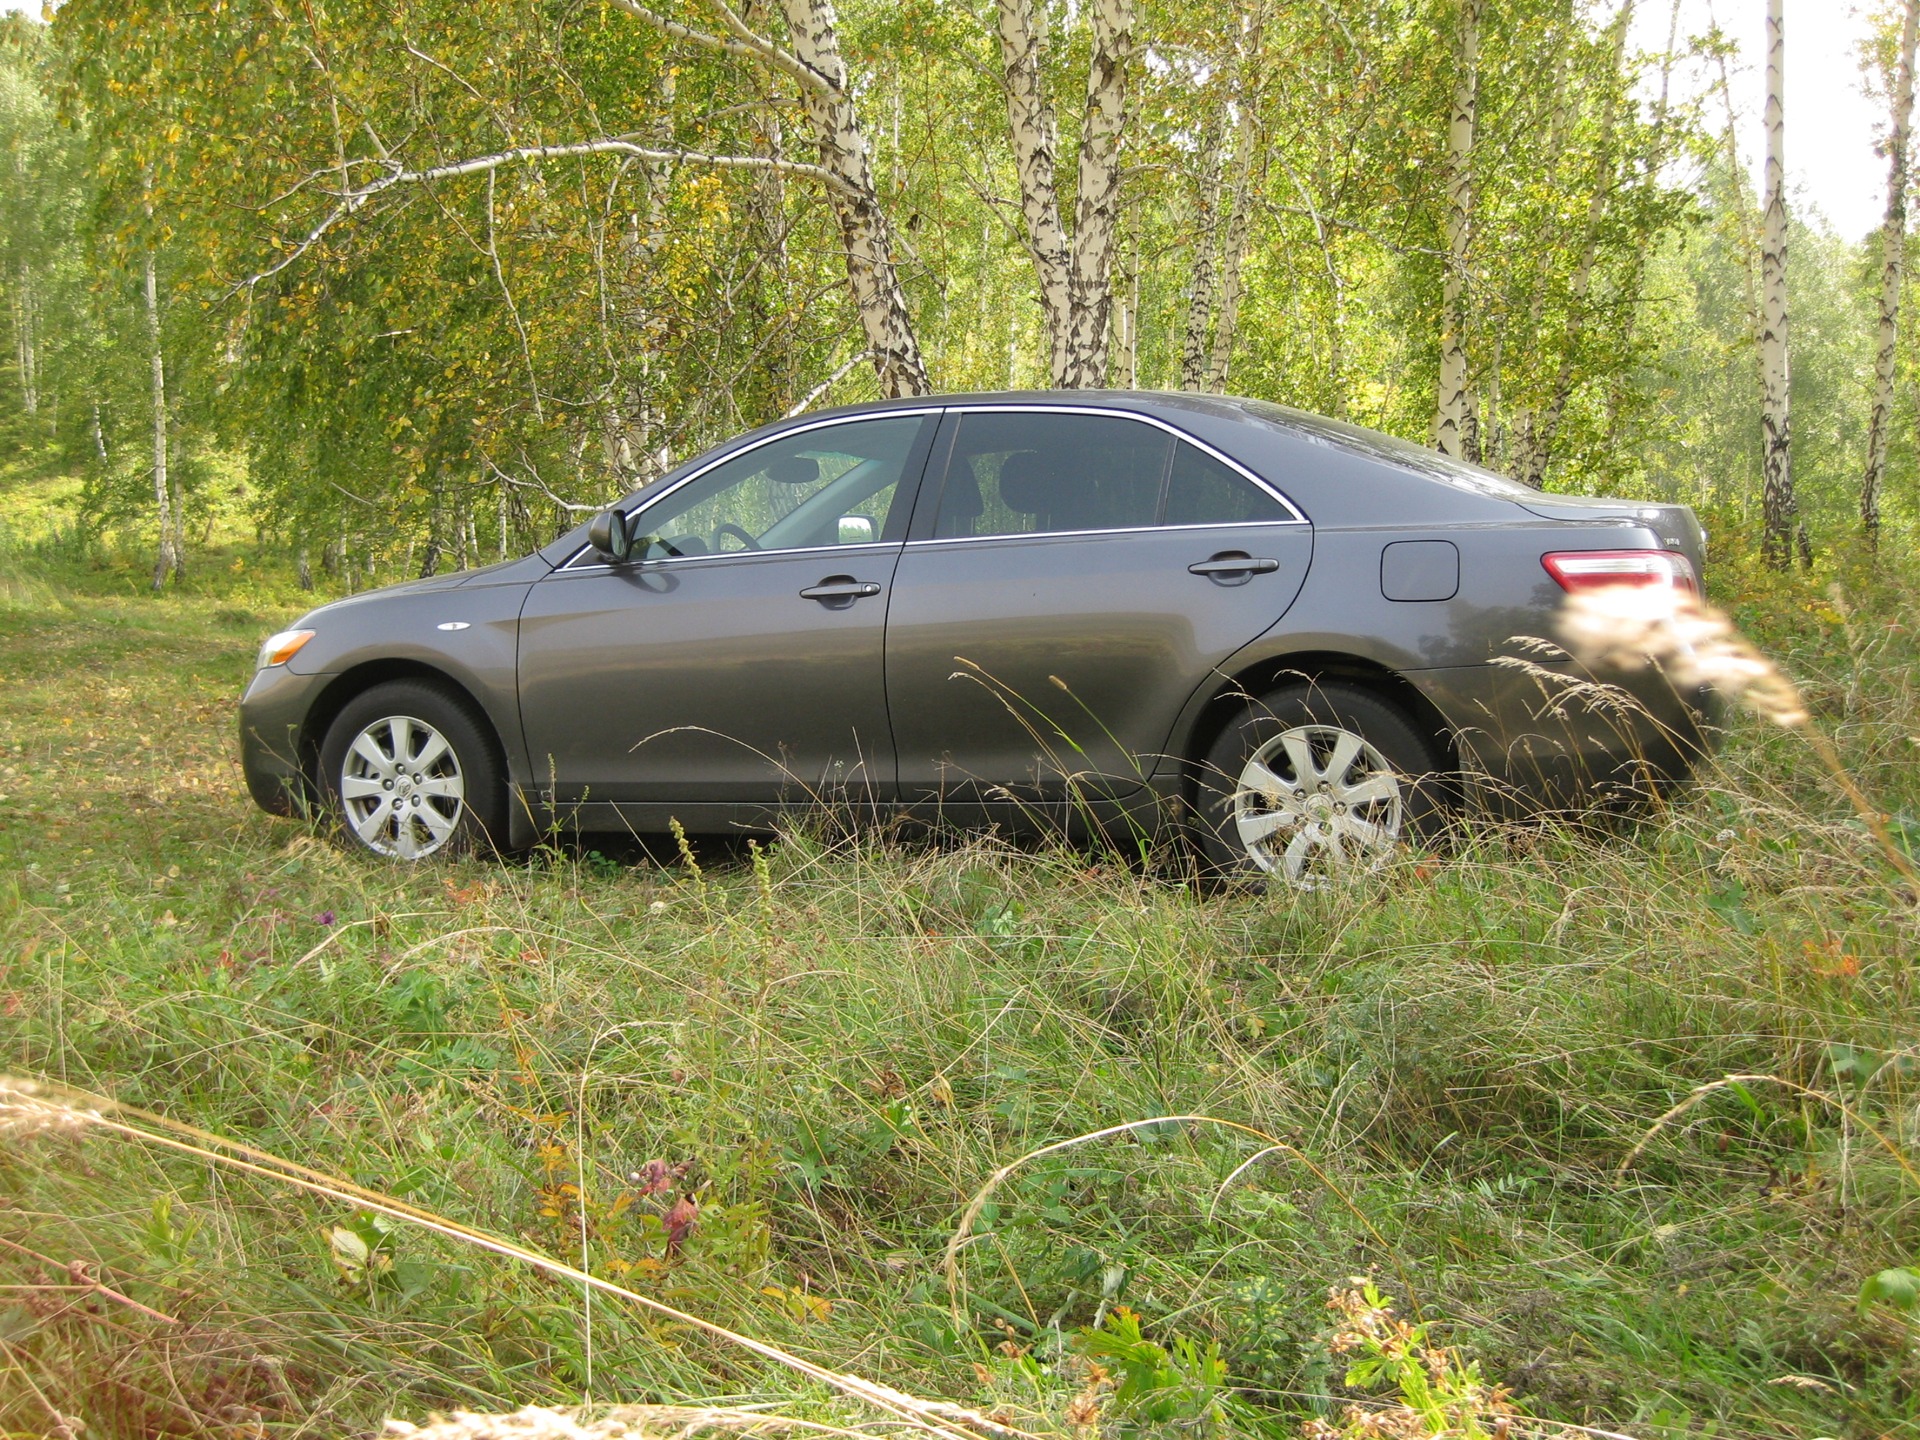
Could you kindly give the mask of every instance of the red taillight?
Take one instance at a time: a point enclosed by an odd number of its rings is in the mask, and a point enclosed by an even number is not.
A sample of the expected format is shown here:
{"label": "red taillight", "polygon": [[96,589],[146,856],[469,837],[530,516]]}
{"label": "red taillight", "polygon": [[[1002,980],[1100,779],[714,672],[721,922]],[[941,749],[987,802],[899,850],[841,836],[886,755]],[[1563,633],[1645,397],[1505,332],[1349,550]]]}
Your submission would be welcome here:
{"label": "red taillight", "polygon": [[1661,550],[1607,550],[1550,553],[1542,557],[1542,565],[1563,589],[1569,592],[1589,591],[1612,586],[1663,587],[1699,594],[1699,584],[1692,565],[1685,555]]}

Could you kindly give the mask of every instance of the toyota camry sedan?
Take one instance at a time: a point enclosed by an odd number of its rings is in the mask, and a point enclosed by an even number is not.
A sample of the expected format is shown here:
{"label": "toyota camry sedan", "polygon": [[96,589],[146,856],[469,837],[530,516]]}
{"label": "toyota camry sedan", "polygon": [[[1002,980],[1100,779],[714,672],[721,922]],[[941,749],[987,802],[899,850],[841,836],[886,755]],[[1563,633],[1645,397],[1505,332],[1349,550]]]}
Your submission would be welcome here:
{"label": "toyota camry sedan", "polygon": [[959,396],[864,405],[771,424],[686,462],[525,559],[353,596],[321,607],[266,642],[239,711],[249,791],[269,812],[326,814],[350,845],[406,861],[482,844],[510,852],[560,830],[762,830],[822,806],[845,819],[908,815],[943,824],[1190,838],[1204,869],[1309,884],[1377,865],[1464,806],[1522,809],[1579,804],[1683,778],[1705,741],[1704,696],[1676,693],[1653,671],[1598,686],[1540,641],[1569,592],[1613,583],[1697,589],[1705,540],[1686,507],[1546,495],[1391,437],[1259,401],[1173,394],[1077,392]]}

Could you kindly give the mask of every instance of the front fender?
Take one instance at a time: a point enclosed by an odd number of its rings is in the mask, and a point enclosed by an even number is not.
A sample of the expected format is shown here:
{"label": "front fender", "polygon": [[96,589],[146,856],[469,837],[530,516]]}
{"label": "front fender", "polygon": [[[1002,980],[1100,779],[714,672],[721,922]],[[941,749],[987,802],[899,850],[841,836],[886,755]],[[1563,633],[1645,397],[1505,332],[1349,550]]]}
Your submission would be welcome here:
{"label": "front fender", "polygon": [[322,719],[359,688],[356,679],[376,684],[383,674],[429,671],[441,674],[465,690],[483,710],[500,739],[509,781],[525,787],[531,780],[517,700],[517,657],[519,618],[530,586],[520,583],[509,585],[472,585],[407,593],[374,593],[320,609],[302,623],[316,634],[286,665],[291,674],[330,678],[310,713]]}

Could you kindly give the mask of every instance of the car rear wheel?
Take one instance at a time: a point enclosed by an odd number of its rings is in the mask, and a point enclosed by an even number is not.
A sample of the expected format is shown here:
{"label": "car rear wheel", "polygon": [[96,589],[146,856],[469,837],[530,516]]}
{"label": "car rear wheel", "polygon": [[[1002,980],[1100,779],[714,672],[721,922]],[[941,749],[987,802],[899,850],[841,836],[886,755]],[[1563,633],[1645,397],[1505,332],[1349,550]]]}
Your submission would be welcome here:
{"label": "car rear wheel", "polygon": [[1380,868],[1410,840],[1432,834],[1444,816],[1448,779],[1429,745],[1398,710],[1358,687],[1331,683],[1287,685],[1259,698],[1231,721],[1208,752],[1199,781],[1197,837],[1204,865],[1215,877],[1270,879],[1292,887],[1310,889]]}
{"label": "car rear wheel", "polygon": [[470,850],[504,834],[504,793],[500,768],[483,721],[463,698],[432,682],[405,680],[378,685],[351,700],[331,724],[321,750],[321,776],[326,800],[350,846],[407,862]]}

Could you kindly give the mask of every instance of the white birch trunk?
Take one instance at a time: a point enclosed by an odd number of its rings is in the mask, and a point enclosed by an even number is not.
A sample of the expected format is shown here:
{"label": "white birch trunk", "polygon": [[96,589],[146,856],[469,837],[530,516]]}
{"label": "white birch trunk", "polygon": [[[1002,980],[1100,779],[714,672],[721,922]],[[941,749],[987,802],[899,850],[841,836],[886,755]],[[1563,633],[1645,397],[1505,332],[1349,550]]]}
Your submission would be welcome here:
{"label": "white birch trunk", "polygon": [[1053,110],[1044,92],[1040,38],[1034,27],[1032,0],[999,0],[996,9],[1011,140],[1020,192],[1025,244],[1035,270],[1049,356],[1048,369],[1052,385],[1063,386],[1070,367],[1067,348],[1072,300],[1072,264],[1068,238],[1061,219],[1057,188],[1058,138]]}
{"label": "white birch trunk", "polygon": [[1115,365],[1116,379],[1127,389],[1138,389],[1138,323],[1140,278],[1139,273],[1138,247],[1136,239],[1132,263],[1125,279],[1125,293],[1121,302],[1118,327],[1118,352]]}
{"label": "white birch trunk", "polygon": [[150,349],[153,456],[153,475],[159,538],[152,588],[161,590],[169,577],[177,574],[180,568],[167,463],[168,452],[165,371],[162,349],[155,260],[152,252],[148,252],[145,262],[145,303]]}
{"label": "white birch trunk", "polygon": [[1078,167],[1074,228],[1070,241],[1060,216],[1057,129],[1041,75],[1041,47],[1030,0],[998,0],[997,17],[1009,118],[1028,250],[1035,266],[1046,333],[1050,380],[1056,388],[1093,388],[1105,383],[1113,303],[1111,286],[1120,210],[1121,154],[1125,128],[1127,65],[1131,55],[1134,0],[1091,0],[1086,9],[1092,40]]}
{"label": "white birch trunk", "polygon": [[780,0],[798,61],[827,82],[825,86],[800,84],[801,99],[815,131],[822,166],[842,183],[828,193],[845,244],[848,280],[883,395],[897,398],[926,394],[931,386],[894,263],[890,226],[875,189],[867,144],[848,86],[848,74],[838,45],[836,16],[831,0]]}
{"label": "white birch trunk", "polygon": [[1916,43],[1920,38],[1920,0],[1906,0],[1890,116],[1888,192],[1882,236],[1882,283],[1879,310],[1874,394],[1860,506],[1862,531],[1869,547],[1877,546],[1881,523],[1880,502],[1891,425],[1900,298],[1906,240],[1909,129],[1913,103]]}
{"label": "white birch trunk", "polygon": [[1788,227],[1784,175],[1784,30],[1781,0],[1768,0],[1766,25],[1765,184],[1761,263],[1761,365],[1763,504],[1763,555],[1768,565],[1781,570],[1790,563],[1796,508],[1791,469],[1790,388],[1787,270]]}
{"label": "white birch trunk", "polygon": [[19,266],[18,336],[19,368],[24,411],[29,417],[38,413],[36,310],[32,273],[24,259]]}
{"label": "white birch trunk", "polygon": [[1229,209],[1219,269],[1220,300],[1205,389],[1221,394],[1227,385],[1243,291],[1242,274],[1249,227],[1254,153],[1258,139],[1256,86],[1264,18],[1258,11],[1242,33],[1236,62],[1237,82],[1234,88],[1238,109],[1236,118],[1228,191]]}
{"label": "white birch trunk", "polygon": [[1210,116],[1202,131],[1196,181],[1192,269],[1178,388],[1195,393],[1205,387],[1210,349],[1208,330],[1213,308],[1214,276],[1213,270],[1221,178],[1219,149],[1222,118],[1217,114]]}
{"label": "white birch trunk", "polygon": [[1078,170],[1070,322],[1068,341],[1069,368],[1061,383],[1070,389],[1105,385],[1112,304],[1111,280],[1119,225],[1128,64],[1131,58],[1135,0],[1089,0],[1088,13],[1092,41]]}
{"label": "white birch trunk", "polygon": [[1467,445],[1470,413],[1468,361],[1465,336],[1467,321],[1467,261],[1473,209],[1472,158],[1476,118],[1480,26],[1485,0],[1460,0],[1457,42],[1457,66],[1448,131],[1447,187],[1444,235],[1447,254],[1444,275],[1439,377],[1434,434],[1436,448],[1451,456],[1463,456]]}

